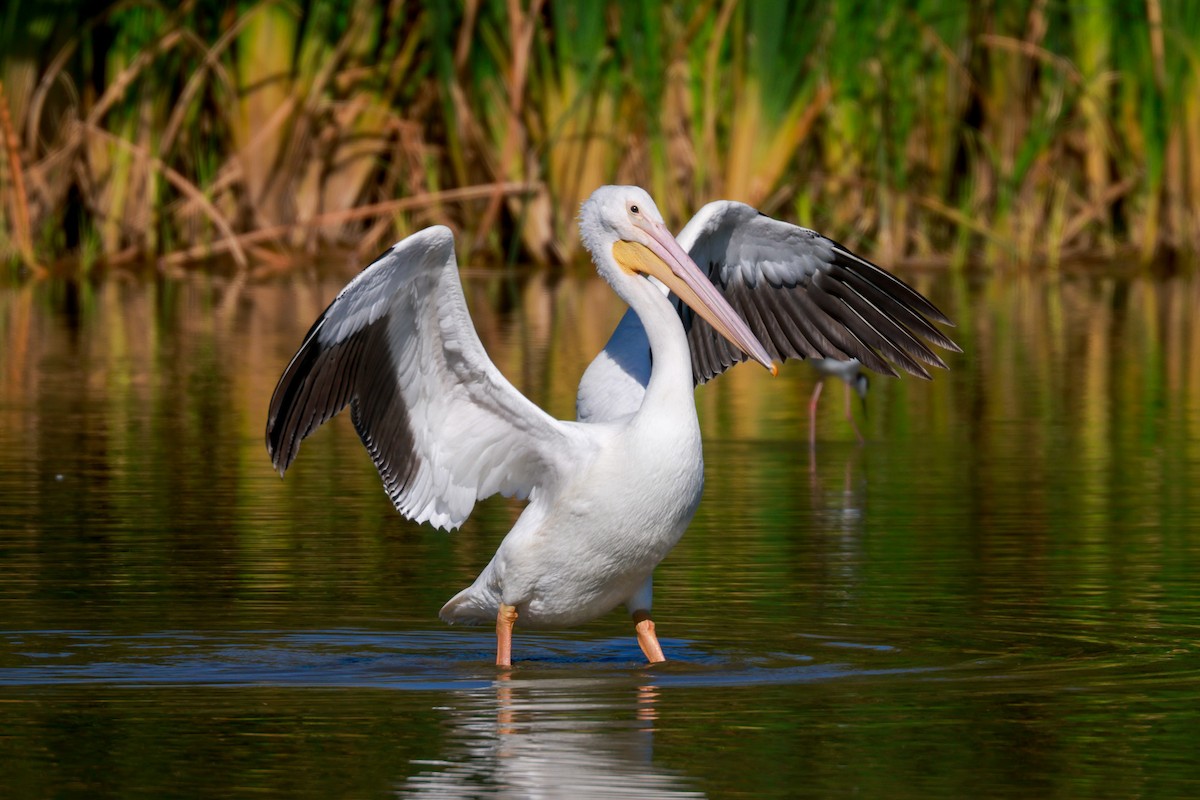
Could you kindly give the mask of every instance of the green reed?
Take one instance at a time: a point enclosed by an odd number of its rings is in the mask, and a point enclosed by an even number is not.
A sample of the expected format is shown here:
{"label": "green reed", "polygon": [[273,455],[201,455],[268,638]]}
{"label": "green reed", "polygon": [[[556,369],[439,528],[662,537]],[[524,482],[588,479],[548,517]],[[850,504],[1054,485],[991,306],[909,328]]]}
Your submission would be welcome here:
{"label": "green reed", "polygon": [[600,182],[645,184],[674,226],[711,198],[736,198],[827,232],[886,259],[1049,266],[1081,258],[1195,253],[1200,234],[1200,5],[1186,0],[1030,1],[978,6],[949,0],[768,2],[681,0],[663,5],[620,0],[604,4],[541,0],[254,2],[117,3],[95,14],[92,4],[15,1],[0,16],[0,102],[8,130],[0,132],[0,257],[38,272],[47,265],[154,261],[169,268],[216,256],[275,268],[288,254],[332,247],[372,253],[390,239],[433,221],[455,225],[473,258],[565,263],[578,257],[573,223],[580,202]]}

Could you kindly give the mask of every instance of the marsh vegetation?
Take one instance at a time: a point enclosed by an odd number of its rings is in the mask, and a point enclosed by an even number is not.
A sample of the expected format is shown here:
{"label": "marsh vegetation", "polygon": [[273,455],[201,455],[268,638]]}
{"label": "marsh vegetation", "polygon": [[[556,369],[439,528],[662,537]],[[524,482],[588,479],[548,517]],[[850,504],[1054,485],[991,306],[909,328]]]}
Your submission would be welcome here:
{"label": "marsh vegetation", "polygon": [[571,263],[579,253],[573,223],[580,200],[601,182],[632,182],[649,188],[673,226],[710,198],[733,198],[814,227],[891,263],[908,260],[1054,266],[1068,260],[1194,253],[1200,240],[1200,7],[1185,0],[971,3],[942,0],[771,3],[728,0],[586,3],[557,0],[464,0],[460,2],[148,2],[47,4],[15,0],[0,21],[0,259],[33,271],[140,263],[175,266],[226,259],[242,268],[272,269],[297,252],[349,248],[364,257],[414,228],[441,221],[456,227],[470,262]]}

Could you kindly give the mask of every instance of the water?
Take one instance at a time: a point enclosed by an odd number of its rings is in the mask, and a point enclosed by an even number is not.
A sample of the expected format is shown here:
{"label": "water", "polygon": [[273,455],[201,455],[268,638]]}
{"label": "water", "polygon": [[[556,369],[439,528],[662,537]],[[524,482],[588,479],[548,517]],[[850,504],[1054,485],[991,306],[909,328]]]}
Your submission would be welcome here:
{"label": "water", "polygon": [[[33,286],[0,290],[0,570],[0,783],[6,797],[832,797],[1192,797],[1200,790],[1200,587],[1200,540],[1193,498],[1200,472],[1200,281],[1080,277],[965,282],[938,275],[913,276],[956,320],[964,351],[934,382],[874,380],[862,447],[842,417],[842,385],[825,389],[816,452],[809,457],[806,406],[813,376],[789,363],[777,380],[746,366],[697,392],[706,442],[707,495],[688,534],[656,574],[656,616],[669,663],[647,668],[621,612],[572,631],[516,633],[512,673],[496,672],[490,631],[442,626],[436,611],[484,565],[520,507],[493,499],[453,536],[407,523],[393,512],[347,420],[339,419],[308,441],[285,481],[271,471],[261,439],[272,384],[306,328],[346,275],[240,286],[213,279]],[[488,350],[516,384],[553,413],[569,417],[578,374],[622,311],[596,279],[469,279],[472,308]]]}

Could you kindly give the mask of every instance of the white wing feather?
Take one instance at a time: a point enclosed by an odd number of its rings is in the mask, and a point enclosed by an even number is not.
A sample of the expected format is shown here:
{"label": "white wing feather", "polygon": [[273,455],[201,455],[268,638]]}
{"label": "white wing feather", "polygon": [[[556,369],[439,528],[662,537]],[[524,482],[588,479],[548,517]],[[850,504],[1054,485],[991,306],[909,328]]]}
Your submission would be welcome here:
{"label": "white wing feather", "polygon": [[302,440],[349,403],[356,429],[371,455],[396,508],[410,519],[452,529],[462,524],[478,500],[497,493],[527,497],[538,491],[552,490],[563,475],[568,458],[586,459],[591,440],[577,425],[553,419],[515,389],[489,359],[469,317],[455,261],[451,230],[437,225],[397,243],[347,285],[316,322],[275,389],[268,420],[266,445],[281,475],[293,461]]}

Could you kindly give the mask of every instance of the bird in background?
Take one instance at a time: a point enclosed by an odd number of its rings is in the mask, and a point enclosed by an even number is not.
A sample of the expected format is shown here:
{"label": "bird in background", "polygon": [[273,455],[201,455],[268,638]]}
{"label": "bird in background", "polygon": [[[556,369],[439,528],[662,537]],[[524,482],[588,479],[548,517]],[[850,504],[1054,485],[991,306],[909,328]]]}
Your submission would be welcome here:
{"label": "bird in background", "polygon": [[278,382],[267,414],[266,445],[274,466],[283,475],[306,437],[349,404],[352,420],[394,505],[406,518],[447,529],[460,527],[480,499],[499,494],[529,501],[475,582],[448,600],[439,614],[449,624],[496,624],[496,665],[511,666],[513,629],[574,627],[624,605],[647,662],[665,661],[651,613],[653,570],[678,542],[699,505],[704,479],[701,438],[692,389],[743,360],[752,359],[776,373],[775,360],[798,357],[856,358],[871,368],[895,375],[889,363],[928,379],[924,365],[945,366],[924,342],[952,350],[959,349],[931,323],[950,323],[929,301],[895,277],[813,232],[766,217],[743,203],[710,203],[674,238],[647,192],[635,186],[606,186],[596,190],[580,209],[580,234],[598,272],[630,307],[602,353],[587,367],[578,389],[576,421],[555,420],[518,392],[488,359],[466,309],[450,229],[436,225],[394,244],[347,285],[313,325]]}
{"label": "bird in background", "polygon": [[864,418],[867,412],[866,396],[869,388],[869,379],[860,362],[856,359],[841,360],[834,358],[815,358],[808,361],[818,376],[808,405],[809,421],[809,438],[810,448],[815,448],[816,440],[816,416],[818,403],[826,378],[834,377],[842,381],[846,386],[845,401],[845,416],[854,430],[859,444],[863,444],[865,439],[854,418],[851,408],[851,392],[860,397]]}

